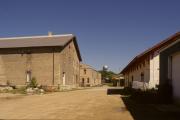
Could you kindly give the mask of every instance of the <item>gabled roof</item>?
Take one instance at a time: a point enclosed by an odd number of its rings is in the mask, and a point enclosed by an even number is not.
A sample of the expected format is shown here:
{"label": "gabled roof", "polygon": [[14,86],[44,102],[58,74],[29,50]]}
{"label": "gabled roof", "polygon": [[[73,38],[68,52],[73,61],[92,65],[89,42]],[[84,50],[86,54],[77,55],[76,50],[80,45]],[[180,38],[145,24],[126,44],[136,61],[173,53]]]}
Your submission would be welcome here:
{"label": "gabled roof", "polygon": [[180,39],[180,32],[178,32],[173,35],[164,40],[150,48],[138,55],[120,72],[122,74],[131,66],[140,59],[147,55],[151,54],[152,53],[157,50],[159,50],[163,48],[172,43],[178,39]]}
{"label": "gabled roof", "polygon": [[59,46],[64,46],[69,43],[69,42],[74,41],[78,56],[80,61],[82,61],[82,60],[79,49],[76,38],[74,35],[70,34],[66,34],[62,35],[58,35],[44,36],[38,36],[22,37],[16,37],[4,38],[0,38],[0,49],[5,48],[18,48],[35,47],[42,47]]}
{"label": "gabled roof", "polygon": [[93,70],[97,72],[98,72],[96,69],[89,65],[84,63],[80,63],[80,68],[92,69]]}
{"label": "gabled roof", "polygon": [[70,34],[66,35],[61,35],[45,36],[40,36],[24,37],[18,37],[4,38],[0,38],[0,48],[12,48],[29,47],[34,47],[51,46],[63,46],[72,39],[73,39],[74,36]]}

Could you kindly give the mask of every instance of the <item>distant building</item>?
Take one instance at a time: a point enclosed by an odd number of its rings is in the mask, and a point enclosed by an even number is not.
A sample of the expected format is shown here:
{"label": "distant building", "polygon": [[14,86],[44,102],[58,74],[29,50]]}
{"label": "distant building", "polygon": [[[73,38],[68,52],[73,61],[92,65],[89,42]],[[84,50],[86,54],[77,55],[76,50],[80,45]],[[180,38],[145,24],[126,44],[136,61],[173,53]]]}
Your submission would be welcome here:
{"label": "distant building", "polygon": [[113,86],[122,87],[124,87],[125,81],[124,80],[124,76],[121,74],[117,74],[119,75],[114,75],[112,76],[112,80]]}
{"label": "distant building", "polygon": [[[179,40],[180,36],[180,32],[177,33],[163,41],[157,44],[151,48],[136,56],[121,72],[124,75],[125,79],[125,86],[129,86],[134,88],[137,89],[144,89],[157,88],[157,87],[159,84],[160,73],[160,69],[164,69],[163,64],[160,63],[160,50],[164,48],[178,40]],[[166,73],[161,74],[165,76],[166,76]]]}
{"label": "distant building", "polygon": [[24,37],[4,38],[0,38],[0,84],[3,85],[8,83],[18,86],[22,86],[27,85],[34,77],[39,85],[50,86],[62,86],[75,87],[79,85],[80,73],[79,65],[81,60],[81,56],[75,36],[70,34],[66,35],[54,35],[50,34],[47,36],[40,36]]}
{"label": "distant building", "polygon": [[101,73],[100,73],[90,66],[86,64],[81,63],[80,68],[80,84],[82,87],[89,86],[96,86],[101,85]]}

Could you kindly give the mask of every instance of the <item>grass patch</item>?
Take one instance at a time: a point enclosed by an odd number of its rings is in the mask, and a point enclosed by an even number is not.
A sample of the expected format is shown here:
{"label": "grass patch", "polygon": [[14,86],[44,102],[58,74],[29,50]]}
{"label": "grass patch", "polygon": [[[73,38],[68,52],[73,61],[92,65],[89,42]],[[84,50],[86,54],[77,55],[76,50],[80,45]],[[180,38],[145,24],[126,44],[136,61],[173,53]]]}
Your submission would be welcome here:
{"label": "grass patch", "polygon": [[109,82],[111,83],[103,83],[103,85],[106,85],[110,87],[113,87],[113,83]]}
{"label": "grass patch", "polygon": [[18,94],[27,94],[26,91],[26,87],[21,87],[19,88],[14,89],[11,91],[9,91],[9,93]]}

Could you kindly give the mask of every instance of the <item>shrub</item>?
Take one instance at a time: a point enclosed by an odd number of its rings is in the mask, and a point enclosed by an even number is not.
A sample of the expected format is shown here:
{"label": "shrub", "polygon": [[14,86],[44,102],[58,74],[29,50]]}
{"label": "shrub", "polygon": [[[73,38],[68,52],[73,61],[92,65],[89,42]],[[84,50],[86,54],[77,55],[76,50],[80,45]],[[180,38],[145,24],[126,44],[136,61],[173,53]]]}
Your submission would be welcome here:
{"label": "shrub", "polygon": [[30,82],[27,87],[36,88],[38,85],[35,77],[34,76]]}
{"label": "shrub", "polygon": [[125,87],[123,90],[123,94],[126,95],[131,95],[134,89],[130,87]]}
{"label": "shrub", "polygon": [[14,94],[18,94],[16,93],[20,94],[18,93],[22,94],[26,94],[26,87],[19,87],[21,88],[13,89],[11,92]]}
{"label": "shrub", "polygon": [[137,90],[134,89],[131,95],[131,98],[137,102],[140,103],[158,103],[159,102],[158,97],[158,91],[154,89],[150,89],[145,91],[139,90],[141,89]]}

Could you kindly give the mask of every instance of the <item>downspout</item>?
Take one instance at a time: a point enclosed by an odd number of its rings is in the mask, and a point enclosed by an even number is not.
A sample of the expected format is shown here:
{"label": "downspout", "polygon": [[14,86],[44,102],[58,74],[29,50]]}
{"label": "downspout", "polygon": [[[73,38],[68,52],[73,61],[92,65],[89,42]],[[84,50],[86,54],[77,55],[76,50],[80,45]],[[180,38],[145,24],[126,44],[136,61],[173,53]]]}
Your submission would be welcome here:
{"label": "downspout", "polygon": [[53,51],[53,79],[52,83],[54,86],[54,48]]}

